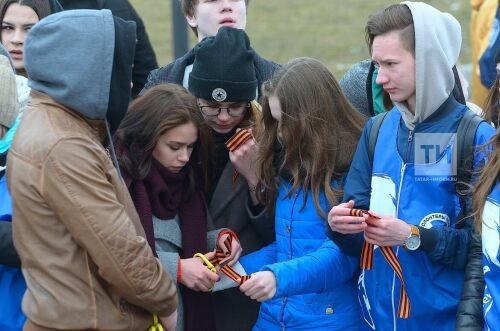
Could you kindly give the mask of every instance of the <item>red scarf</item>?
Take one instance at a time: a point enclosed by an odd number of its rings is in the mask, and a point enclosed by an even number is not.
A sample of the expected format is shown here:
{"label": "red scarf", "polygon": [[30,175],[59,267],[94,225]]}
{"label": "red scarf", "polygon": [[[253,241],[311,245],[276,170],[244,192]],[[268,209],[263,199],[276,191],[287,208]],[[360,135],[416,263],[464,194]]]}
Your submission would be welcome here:
{"label": "red scarf", "polygon": [[[154,253],[157,257],[154,238],[153,215],[162,220],[172,220],[177,214],[179,215],[183,248],[180,254],[180,258],[191,258],[196,252],[207,253],[207,220],[205,200],[201,191],[197,191],[190,197],[185,196],[187,178],[185,170],[179,173],[172,173],[153,158],[149,174],[142,180],[135,180],[122,168],[122,175],[128,188],[146,234],[146,238]],[[195,292],[181,285],[184,308],[184,331],[215,330],[215,321],[213,311],[211,294],[207,293]]]}

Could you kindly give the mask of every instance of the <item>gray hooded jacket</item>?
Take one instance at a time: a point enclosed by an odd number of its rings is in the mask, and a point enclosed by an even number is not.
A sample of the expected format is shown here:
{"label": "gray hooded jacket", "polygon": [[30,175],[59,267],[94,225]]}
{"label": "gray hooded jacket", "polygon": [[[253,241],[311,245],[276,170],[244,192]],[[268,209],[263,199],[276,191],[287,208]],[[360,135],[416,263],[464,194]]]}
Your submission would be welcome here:
{"label": "gray hooded jacket", "polygon": [[404,121],[408,129],[413,130],[416,124],[422,122],[433,114],[448,98],[455,84],[452,68],[457,63],[461,46],[461,28],[459,22],[450,14],[441,12],[433,7],[422,2],[408,2],[402,2],[409,7],[413,17],[415,34],[416,104],[415,114],[411,113],[406,104],[396,102],[395,104],[401,112]]}
{"label": "gray hooded jacket", "polygon": [[135,47],[135,23],[122,20],[113,16],[109,10],[72,10],[48,16],[32,28],[27,38],[25,48],[25,67],[29,77],[29,85],[32,89],[45,93],[58,102],[89,119],[107,119],[113,131],[117,128],[126,111],[130,97],[131,72]]}

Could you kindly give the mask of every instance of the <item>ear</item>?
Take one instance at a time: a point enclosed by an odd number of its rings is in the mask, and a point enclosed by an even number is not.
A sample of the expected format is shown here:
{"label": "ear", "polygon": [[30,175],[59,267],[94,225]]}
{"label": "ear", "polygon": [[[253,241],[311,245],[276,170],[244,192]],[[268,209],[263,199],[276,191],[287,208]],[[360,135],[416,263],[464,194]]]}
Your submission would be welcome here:
{"label": "ear", "polygon": [[197,19],[194,15],[192,16],[186,16],[186,20],[190,27],[195,28],[197,27]]}

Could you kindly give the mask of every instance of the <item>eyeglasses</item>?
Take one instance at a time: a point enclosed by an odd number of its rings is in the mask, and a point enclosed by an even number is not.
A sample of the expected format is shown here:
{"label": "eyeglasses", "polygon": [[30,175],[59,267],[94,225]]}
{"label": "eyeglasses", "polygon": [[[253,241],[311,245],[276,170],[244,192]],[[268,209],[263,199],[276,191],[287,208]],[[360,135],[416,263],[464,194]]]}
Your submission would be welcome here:
{"label": "eyeglasses", "polygon": [[232,117],[241,117],[250,106],[250,105],[251,104],[247,103],[245,104],[238,104],[232,105],[228,107],[221,107],[213,105],[199,105],[199,107],[202,113],[206,116],[212,117],[219,116],[220,112],[225,109],[228,115]]}

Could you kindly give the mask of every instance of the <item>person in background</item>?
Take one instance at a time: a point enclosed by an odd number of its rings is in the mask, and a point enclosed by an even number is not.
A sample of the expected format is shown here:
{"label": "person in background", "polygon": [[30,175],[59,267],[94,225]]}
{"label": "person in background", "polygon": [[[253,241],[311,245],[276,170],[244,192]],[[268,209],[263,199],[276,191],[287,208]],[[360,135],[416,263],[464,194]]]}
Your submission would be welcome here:
{"label": "person in background", "polygon": [[144,23],[132,5],[128,0],[58,0],[65,10],[82,9],[110,9],[114,15],[125,20],[130,20],[136,23],[137,44],[134,59],[134,65],[132,77],[133,86],[132,91],[132,98],[136,98],[139,93],[144,88],[150,71],[158,68],[158,66],[155,53],[149,39]]}
{"label": "person in background", "polygon": [[[499,33],[498,20],[494,25],[494,20],[499,4],[499,0],[470,0],[470,2],[472,9],[470,25],[470,31],[472,71],[471,87],[472,91],[471,95],[473,103],[477,104],[478,106],[483,107],[485,103],[489,88],[482,84],[481,79],[480,58],[488,47],[492,34]],[[492,28],[496,24],[496,31]]]}
{"label": "person in background", "polygon": [[27,35],[31,28],[39,21],[53,12],[54,5],[52,0],[0,0],[1,43],[7,49],[12,60],[17,74],[28,77],[24,66],[24,46]]}
{"label": "person in background", "polygon": [[12,196],[14,243],[22,263],[22,270],[28,287],[23,298],[22,308],[27,318],[23,330],[145,330],[152,324],[155,313],[168,331],[174,331],[176,322],[177,292],[173,282],[151,250],[130,197],[117,168],[116,157],[110,158],[104,147],[106,136],[110,142],[111,137],[126,112],[130,97],[133,58],[136,42],[135,23],[114,17],[109,10],[77,10],[57,13],[44,18],[33,27],[28,35],[24,49],[24,64],[29,76],[29,84],[32,89],[30,102],[18,127],[7,158],[7,182]]}
{"label": "person in background", "polygon": [[[198,42],[202,41],[205,37],[215,36],[220,28],[225,26],[244,30],[246,26],[248,5],[250,0],[214,0],[210,1],[202,0],[180,0],[181,7],[188,24],[191,28],[197,38]],[[151,72],[148,79],[145,90],[155,85],[168,82],[173,83],[180,84],[187,88],[189,84],[189,75],[193,67],[194,57],[194,48],[183,56],[174,60],[173,62]],[[262,83],[270,78],[279,65],[271,61],[265,59],[255,53],[253,61],[255,73],[258,83],[259,92],[258,97],[260,96],[260,87]]]}
{"label": "person in background", "polygon": [[241,291],[253,299],[262,302],[259,317],[253,330],[265,331],[282,330],[359,330],[360,314],[356,296],[356,284],[359,273],[359,258],[345,256],[336,245],[326,237],[324,229],[328,211],[341,199],[343,183],[363,127],[364,117],[353,109],[342,93],[339,85],[333,75],[318,60],[307,58],[298,58],[287,63],[275,73],[274,78],[263,85],[263,125],[266,129],[257,136],[259,155],[256,166],[259,174],[258,192],[275,218],[276,241],[258,251],[242,257],[240,261],[247,273],[252,273],[252,277],[240,287]]}
{"label": "person in background", "polygon": [[29,97],[30,89],[27,83],[27,74],[24,65],[24,45],[26,37],[32,26],[45,17],[53,13],[63,10],[57,0],[0,0],[0,19],[1,31],[0,40],[2,44],[7,49],[10,56],[13,61],[16,72],[16,86],[20,108],[20,113],[26,107]]}

